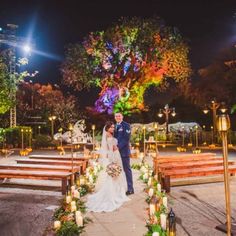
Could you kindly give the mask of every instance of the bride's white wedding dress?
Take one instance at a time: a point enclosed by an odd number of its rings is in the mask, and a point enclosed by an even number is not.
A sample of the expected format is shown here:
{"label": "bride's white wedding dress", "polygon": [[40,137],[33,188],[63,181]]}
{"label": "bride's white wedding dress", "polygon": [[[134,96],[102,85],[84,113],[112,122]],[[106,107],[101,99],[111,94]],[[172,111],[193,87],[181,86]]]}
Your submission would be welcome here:
{"label": "bride's white wedding dress", "polygon": [[[102,144],[103,152],[102,156],[99,161],[103,167],[103,169],[99,174],[98,180],[95,189],[95,193],[89,196],[86,204],[88,211],[99,212],[109,212],[113,211],[121,206],[126,201],[130,200],[126,195],[127,184],[125,179],[125,175],[123,169],[120,155],[119,150],[113,151],[113,146],[118,144],[115,138],[111,137],[107,138],[104,134]],[[122,171],[118,177],[113,178],[106,173],[106,166],[112,162],[115,162],[122,167]]]}

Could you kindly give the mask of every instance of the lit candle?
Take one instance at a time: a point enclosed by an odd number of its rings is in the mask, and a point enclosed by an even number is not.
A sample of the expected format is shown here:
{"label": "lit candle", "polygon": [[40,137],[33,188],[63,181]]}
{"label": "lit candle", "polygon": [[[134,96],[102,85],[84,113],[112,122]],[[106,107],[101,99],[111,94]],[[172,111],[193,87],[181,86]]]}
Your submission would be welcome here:
{"label": "lit candle", "polygon": [[154,193],[154,189],[152,188],[150,188],[148,194],[151,198],[152,197]]}
{"label": "lit candle", "polygon": [[85,183],[85,179],[84,178],[80,178],[80,185],[84,185]]}
{"label": "lit candle", "polygon": [[144,157],[144,153],[142,151],[140,154],[140,158],[142,161]]}
{"label": "lit candle", "polygon": [[154,178],[156,180],[158,180],[158,175],[155,175]]}
{"label": "lit candle", "polygon": [[161,226],[162,229],[166,230],[166,214],[162,213],[160,216]]}
{"label": "lit candle", "polygon": [[58,230],[61,226],[61,222],[59,221],[54,221],[54,229]]}
{"label": "lit candle", "polygon": [[79,227],[83,226],[83,218],[80,211],[76,211],[75,214],[75,218],[77,226]]}
{"label": "lit candle", "polygon": [[148,173],[146,173],[143,175],[143,179],[146,180],[148,179]]}
{"label": "lit candle", "polygon": [[73,197],[73,195],[75,190],[75,186],[73,186],[75,185],[71,186],[71,193]]}
{"label": "lit candle", "polygon": [[72,205],[71,208],[71,212],[75,212],[77,210],[76,205]]}
{"label": "lit candle", "polygon": [[80,198],[80,192],[77,190],[75,190],[74,193],[74,197],[78,199]]}
{"label": "lit candle", "polygon": [[66,199],[66,203],[68,204],[72,201],[71,196],[67,196]]}
{"label": "lit candle", "polygon": [[154,232],[153,231],[152,236],[159,236],[159,232]]}
{"label": "lit candle", "polygon": [[147,186],[151,186],[152,182],[152,178],[150,177],[147,184],[149,185]]}
{"label": "lit candle", "polygon": [[161,192],[161,184],[157,184],[157,188],[158,192]]}
{"label": "lit candle", "polygon": [[167,209],[167,197],[163,197],[162,200],[163,204]]}
{"label": "lit candle", "polygon": [[90,184],[93,184],[93,176],[91,175],[89,175],[89,180]]}
{"label": "lit candle", "polygon": [[155,213],[155,204],[150,204],[149,207],[149,211],[150,215],[154,215]]}

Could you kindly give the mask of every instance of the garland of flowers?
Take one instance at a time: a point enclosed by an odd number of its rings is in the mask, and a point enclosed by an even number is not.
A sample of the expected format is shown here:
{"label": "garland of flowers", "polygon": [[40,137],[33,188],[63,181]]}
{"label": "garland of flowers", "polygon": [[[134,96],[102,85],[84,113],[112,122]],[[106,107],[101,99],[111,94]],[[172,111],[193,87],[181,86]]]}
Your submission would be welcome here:
{"label": "garland of flowers", "polygon": [[54,219],[54,231],[57,236],[71,236],[80,235],[85,230],[85,226],[92,220],[87,217],[82,216],[86,213],[85,201],[80,198],[84,196],[88,193],[94,191],[95,183],[97,179],[99,173],[102,169],[101,165],[96,162],[92,162],[91,166],[87,167],[85,175],[81,175],[76,181],[76,185],[71,187],[61,204],[61,207],[56,210],[53,217]]}
{"label": "garland of flowers", "polygon": [[158,181],[157,175],[154,176],[153,171],[153,169],[146,163],[140,163],[138,164],[134,164],[133,163],[132,168],[140,171],[141,175],[140,175],[139,179],[145,183],[146,185],[144,190],[147,195],[146,202],[149,206],[147,209],[148,220],[147,218],[146,222],[146,226],[148,230],[148,232],[144,235],[147,236],[167,236],[167,210],[168,212],[167,203],[167,197],[165,191],[162,191],[161,185]]}

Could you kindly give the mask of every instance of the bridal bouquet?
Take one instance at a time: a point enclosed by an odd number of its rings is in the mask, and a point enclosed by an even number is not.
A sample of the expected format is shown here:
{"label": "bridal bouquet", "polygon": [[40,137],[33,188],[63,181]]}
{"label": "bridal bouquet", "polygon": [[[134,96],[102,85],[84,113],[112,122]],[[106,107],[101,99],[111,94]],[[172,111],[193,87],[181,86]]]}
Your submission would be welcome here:
{"label": "bridal bouquet", "polygon": [[121,166],[114,162],[113,162],[109,164],[108,164],[106,168],[106,171],[108,175],[114,178],[114,177],[118,177],[120,174],[122,170]]}

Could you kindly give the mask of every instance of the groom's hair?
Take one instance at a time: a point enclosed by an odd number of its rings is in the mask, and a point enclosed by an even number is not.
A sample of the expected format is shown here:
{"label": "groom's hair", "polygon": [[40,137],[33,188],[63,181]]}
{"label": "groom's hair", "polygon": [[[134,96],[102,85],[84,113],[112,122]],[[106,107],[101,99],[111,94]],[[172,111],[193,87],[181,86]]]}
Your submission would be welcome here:
{"label": "groom's hair", "polygon": [[107,121],[105,124],[105,131],[108,131],[111,126],[115,124],[111,121]]}

